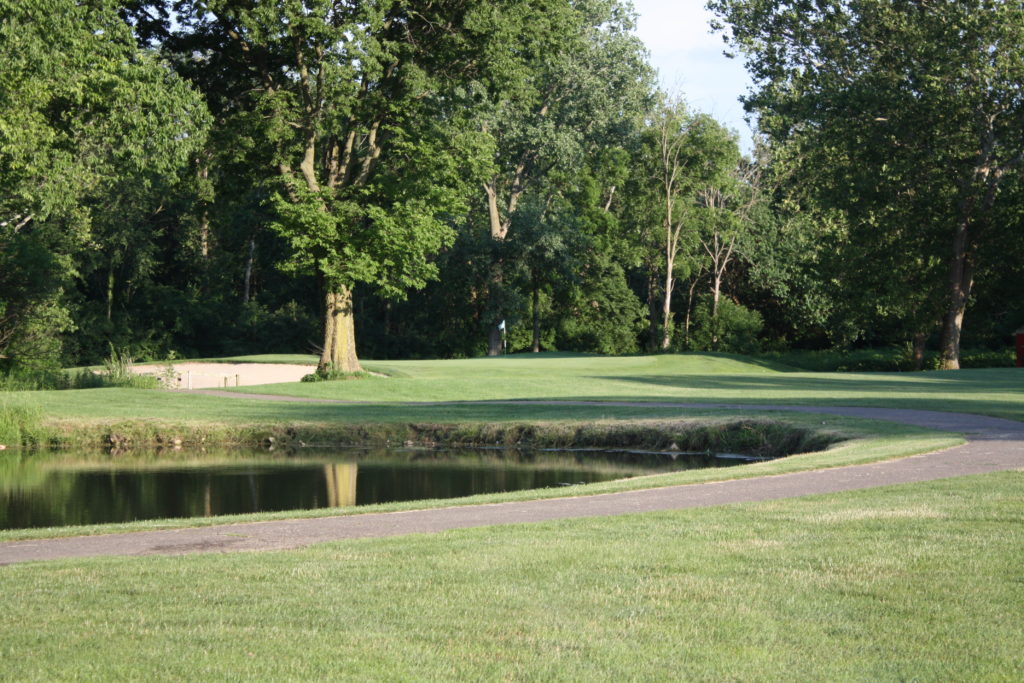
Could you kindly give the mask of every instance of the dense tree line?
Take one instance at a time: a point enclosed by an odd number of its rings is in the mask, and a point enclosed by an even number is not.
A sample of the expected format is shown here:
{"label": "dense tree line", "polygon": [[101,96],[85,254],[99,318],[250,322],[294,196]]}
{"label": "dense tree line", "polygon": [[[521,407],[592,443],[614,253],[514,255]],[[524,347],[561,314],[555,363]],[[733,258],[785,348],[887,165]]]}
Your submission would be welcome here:
{"label": "dense tree line", "polygon": [[675,95],[658,92],[628,4],[619,0],[76,0],[0,0],[0,365],[7,368],[95,362],[117,347],[142,358],[284,351],[319,353],[325,368],[358,371],[358,357],[448,357],[548,349],[613,353],[905,345],[921,357],[928,346],[940,351],[945,367],[957,367],[961,346],[1001,347],[1024,321],[1021,164],[1024,159],[1024,14],[1020,3],[1003,0],[713,0],[724,35],[745,58],[756,85],[745,101],[763,133],[752,156],[741,155],[736,134]]}

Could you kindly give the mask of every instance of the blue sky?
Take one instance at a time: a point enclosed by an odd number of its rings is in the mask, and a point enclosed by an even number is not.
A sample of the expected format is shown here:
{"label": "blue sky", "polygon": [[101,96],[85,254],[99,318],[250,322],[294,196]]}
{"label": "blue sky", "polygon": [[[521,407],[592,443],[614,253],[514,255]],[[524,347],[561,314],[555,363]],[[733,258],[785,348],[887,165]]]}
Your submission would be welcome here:
{"label": "blue sky", "polygon": [[659,81],[665,91],[681,94],[692,108],[708,113],[740,133],[741,147],[747,153],[751,148],[751,131],[744,119],[743,109],[737,98],[748,90],[750,82],[740,59],[728,59],[722,53],[725,46],[720,35],[711,34],[708,23],[713,15],[704,8],[704,0],[633,0],[638,16],[636,33],[644,41],[651,53],[651,63],[659,72]]}

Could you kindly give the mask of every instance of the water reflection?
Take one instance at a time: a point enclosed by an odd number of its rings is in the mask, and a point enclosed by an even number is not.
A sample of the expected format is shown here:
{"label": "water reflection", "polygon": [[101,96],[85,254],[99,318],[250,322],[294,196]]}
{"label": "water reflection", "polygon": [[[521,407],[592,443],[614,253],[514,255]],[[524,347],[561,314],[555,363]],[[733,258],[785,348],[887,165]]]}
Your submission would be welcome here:
{"label": "water reflection", "polygon": [[700,454],[609,453],[603,452],[548,453],[504,451],[475,451],[353,450],[307,453],[297,456],[246,451],[198,453],[171,451],[112,455],[101,453],[0,453],[0,529],[88,524],[174,517],[210,516],[251,512],[342,507],[384,502],[461,497],[468,495],[594,482],[671,470],[732,465],[742,462]]}

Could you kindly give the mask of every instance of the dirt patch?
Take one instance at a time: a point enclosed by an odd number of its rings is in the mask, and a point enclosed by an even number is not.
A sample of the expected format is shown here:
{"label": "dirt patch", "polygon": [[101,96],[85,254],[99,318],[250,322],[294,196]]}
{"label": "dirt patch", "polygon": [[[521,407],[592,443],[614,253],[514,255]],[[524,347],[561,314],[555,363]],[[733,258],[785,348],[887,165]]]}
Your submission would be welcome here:
{"label": "dirt patch", "polygon": [[[171,388],[184,390],[195,389],[205,389],[280,383],[300,381],[302,377],[313,372],[316,365],[248,363],[237,364],[188,362],[173,364],[173,379],[171,379]],[[163,379],[170,375],[166,366],[149,366],[135,366],[134,371],[139,374],[154,375]]]}

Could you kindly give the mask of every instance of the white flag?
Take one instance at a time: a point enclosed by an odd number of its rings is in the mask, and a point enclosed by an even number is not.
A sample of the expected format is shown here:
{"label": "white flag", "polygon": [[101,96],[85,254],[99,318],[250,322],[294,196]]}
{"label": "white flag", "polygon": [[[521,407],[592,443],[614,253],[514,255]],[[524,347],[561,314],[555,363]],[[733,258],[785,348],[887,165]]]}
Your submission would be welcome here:
{"label": "white flag", "polygon": [[503,320],[498,324],[498,329],[501,331],[505,331],[506,327],[506,325],[505,320]]}

